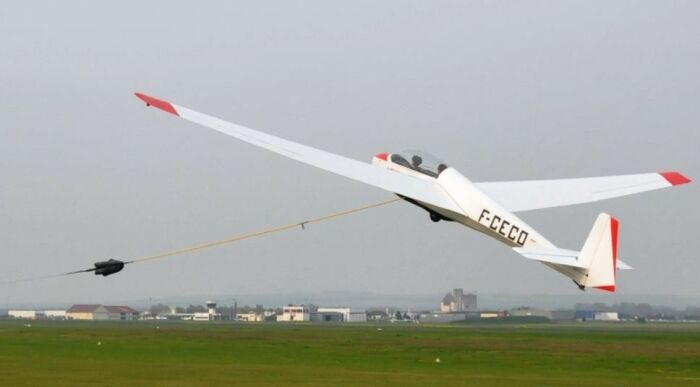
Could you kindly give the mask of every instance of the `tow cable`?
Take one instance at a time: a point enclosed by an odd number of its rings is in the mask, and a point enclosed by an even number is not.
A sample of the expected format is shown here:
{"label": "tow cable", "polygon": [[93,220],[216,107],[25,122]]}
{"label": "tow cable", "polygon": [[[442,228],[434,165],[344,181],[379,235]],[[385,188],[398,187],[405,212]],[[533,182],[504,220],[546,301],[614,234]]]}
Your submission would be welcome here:
{"label": "tow cable", "polygon": [[388,200],[334,213],[327,215],[306,220],[299,222],[282,225],[242,234],[235,235],[228,238],[187,247],[135,258],[127,261],[123,261],[116,259],[109,259],[105,261],[95,262],[91,268],[52,275],[4,281],[0,284],[7,284],[32,281],[44,279],[53,278],[82,273],[92,272],[96,275],[108,276],[119,272],[127,265],[145,262],[198,251],[235,243],[241,241],[297,228],[304,230],[311,224],[318,223],[376,208],[388,205],[403,199],[396,198]]}

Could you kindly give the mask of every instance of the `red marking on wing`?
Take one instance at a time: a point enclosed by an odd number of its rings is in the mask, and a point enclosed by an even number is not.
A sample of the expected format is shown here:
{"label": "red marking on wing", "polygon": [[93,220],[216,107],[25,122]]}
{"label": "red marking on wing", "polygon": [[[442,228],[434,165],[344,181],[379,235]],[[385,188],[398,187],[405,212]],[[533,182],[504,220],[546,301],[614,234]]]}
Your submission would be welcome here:
{"label": "red marking on wing", "polygon": [[691,180],[685,176],[678,172],[674,171],[668,171],[666,172],[660,172],[659,174],[667,180],[668,182],[674,186],[677,185],[685,184],[691,182]]}
{"label": "red marking on wing", "polygon": [[382,160],[387,161],[389,154],[390,153],[381,153],[374,156]]}
{"label": "red marking on wing", "polygon": [[178,115],[177,111],[175,109],[172,104],[166,101],[162,100],[140,93],[136,92],[135,95],[140,99],[144,101],[148,106],[152,106],[158,108],[171,114]]}

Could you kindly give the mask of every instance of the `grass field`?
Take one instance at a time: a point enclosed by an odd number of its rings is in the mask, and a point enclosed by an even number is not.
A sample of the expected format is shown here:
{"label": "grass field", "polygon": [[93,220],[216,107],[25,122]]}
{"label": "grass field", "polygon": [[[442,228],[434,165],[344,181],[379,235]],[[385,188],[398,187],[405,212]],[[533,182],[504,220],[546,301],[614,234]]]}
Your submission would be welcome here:
{"label": "grass field", "polygon": [[425,386],[454,385],[558,385],[603,386],[638,385],[660,386],[673,385],[700,385],[700,325],[611,324],[453,325],[432,326],[418,325],[314,325],[135,322],[114,323],[80,322],[32,322],[31,327],[25,327],[26,321],[0,321],[0,386],[147,385],[152,386],[237,385],[301,385],[324,386],[418,385]]}

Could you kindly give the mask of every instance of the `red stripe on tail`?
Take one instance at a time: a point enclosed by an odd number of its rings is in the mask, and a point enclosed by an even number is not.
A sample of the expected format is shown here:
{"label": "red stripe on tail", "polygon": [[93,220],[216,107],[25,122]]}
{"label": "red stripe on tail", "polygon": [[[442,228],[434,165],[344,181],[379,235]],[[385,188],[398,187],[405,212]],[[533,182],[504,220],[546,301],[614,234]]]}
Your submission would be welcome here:
{"label": "red stripe on tail", "polygon": [[615,292],[616,288],[615,285],[610,285],[608,286],[601,286],[595,287],[595,288],[606,291],[611,292]]}
{"label": "red stripe on tail", "polygon": [[[617,269],[618,243],[619,221],[615,218],[611,216],[611,222],[610,226],[611,230],[611,237],[613,261],[613,272],[616,279]],[[606,286],[598,286],[594,288],[610,292],[615,292],[617,286],[613,285]]]}
{"label": "red stripe on tail", "polygon": [[619,222],[616,218],[612,217],[611,218],[611,231],[612,245],[613,255],[614,261],[616,261],[618,256],[618,238]]}

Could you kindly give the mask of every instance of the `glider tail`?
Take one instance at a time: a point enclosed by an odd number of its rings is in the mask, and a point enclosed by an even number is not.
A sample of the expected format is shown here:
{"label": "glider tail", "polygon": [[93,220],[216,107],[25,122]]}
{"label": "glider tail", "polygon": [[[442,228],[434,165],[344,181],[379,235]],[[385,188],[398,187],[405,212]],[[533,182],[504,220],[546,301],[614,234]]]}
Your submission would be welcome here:
{"label": "glider tail", "polygon": [[597,218],[581,250],[577,251],[557,248],[513,248],[526,258],[541,262],[572,279],[582,290],[586,288],[595,288],[605,291],[614,292],[616,288],[616,275],[618,269],[628,270],[632,268],[623,262],[617,259],[618,253],[618,236],[619,224],[617,219],[602,212]]}

